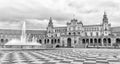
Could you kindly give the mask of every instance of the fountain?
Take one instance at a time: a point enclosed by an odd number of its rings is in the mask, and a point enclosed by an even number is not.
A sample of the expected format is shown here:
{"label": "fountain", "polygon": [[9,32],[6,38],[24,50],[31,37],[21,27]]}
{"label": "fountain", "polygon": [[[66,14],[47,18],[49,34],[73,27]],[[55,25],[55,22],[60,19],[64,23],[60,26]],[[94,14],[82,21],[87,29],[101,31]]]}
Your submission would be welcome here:
{"label": "fountain", "polygon": [[34,40],[35,38],[31,41],[33,42],[29,42],[27,41],[26,32],[26,22],[25,21],[23,22],[22,31],[21,38],[19,39],[13,39],[5,44],[4,47],[7,48],[20,48],[24,49],[28,48],[26,49],[37,48],[41,48],[42,45],[39,43],[38,43]]}

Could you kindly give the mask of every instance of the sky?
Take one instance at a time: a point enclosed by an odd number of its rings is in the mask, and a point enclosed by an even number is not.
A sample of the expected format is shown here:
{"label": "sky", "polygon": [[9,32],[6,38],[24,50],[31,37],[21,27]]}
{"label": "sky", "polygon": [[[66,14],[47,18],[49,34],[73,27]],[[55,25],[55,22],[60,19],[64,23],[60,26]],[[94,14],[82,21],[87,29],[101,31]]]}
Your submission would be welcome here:
{"label": "sky", "polygon": [[71,22],[69,21],[74,17],[80,21],[82,21],[84,25],[86,25],[91,24],[89,25],[97,24],[101,24],[102,22],[103,14],[105,10],[108,16],[109,22],[113,26],[120,26],[120,0],[0,0],[0,28],[7,29],[20,29],[23,22],[24,21],[26,21],[27,25],[27,29],[45,29],[47,27],[49,20],[50,17],[54,18],[53,19],[54,26],[65,26],[67,22]]}

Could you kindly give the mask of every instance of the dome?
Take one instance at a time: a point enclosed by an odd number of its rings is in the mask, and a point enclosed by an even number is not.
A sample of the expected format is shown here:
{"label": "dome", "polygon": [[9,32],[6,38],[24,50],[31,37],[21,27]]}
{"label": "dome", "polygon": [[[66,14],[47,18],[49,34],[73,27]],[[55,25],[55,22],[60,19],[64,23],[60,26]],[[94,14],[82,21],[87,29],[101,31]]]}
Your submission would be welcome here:
{"label": "dome", "polygon": [[77,19],[73,18],[72,20],[71,18],[71,22],[77,22]]}
{"label": "dome", "polygon": [[81,20],[80,22],[77,23],[79,24],[83,24]]}

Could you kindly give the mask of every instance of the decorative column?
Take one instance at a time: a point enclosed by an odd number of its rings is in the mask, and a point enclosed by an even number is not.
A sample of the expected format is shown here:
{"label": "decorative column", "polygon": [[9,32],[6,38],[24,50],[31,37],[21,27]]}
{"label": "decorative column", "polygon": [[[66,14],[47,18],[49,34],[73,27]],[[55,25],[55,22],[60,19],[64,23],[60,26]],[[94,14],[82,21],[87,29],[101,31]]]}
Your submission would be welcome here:
{"label": "decorative column", "polygon": [[111,45],[109,46],[112,46],[112,42],[113,38],[111,38]]}
{"label": "decorative column", "polygon": [[64,38],[63,41],[65,47],[67,47],[67,38]]}
{"label": "decorative column", "polygon": [[103,42],[103,38],[101,38],[101,42],[102,46],[104,46]]}
{"label": "decorative column", "polygon": [[86,49],[86,43],[87,43],[85,38],[84,44],[85,43],[84,47],[85,46]]}
{"label": "decorative column", "polygon": [[95,44],[94,39],[93,37],[93,48]]}
{"label": "decorative column", "polygon": [[116,39],[117,38],[111,38],[111,45],[112,47],[114,42],[115,44]]}
{"label": "decorative column", "polygon": [[106,38],[107,48],[109,46],[108,43],[108,38]]}
{"label": "decorative column", "polygon": [[71,47],[74,47],[75,39],[76,38],[71,38]]}
{"label": "decorative column", "polygon": [[51,39],[49,39],[49,44],[51,44]]}

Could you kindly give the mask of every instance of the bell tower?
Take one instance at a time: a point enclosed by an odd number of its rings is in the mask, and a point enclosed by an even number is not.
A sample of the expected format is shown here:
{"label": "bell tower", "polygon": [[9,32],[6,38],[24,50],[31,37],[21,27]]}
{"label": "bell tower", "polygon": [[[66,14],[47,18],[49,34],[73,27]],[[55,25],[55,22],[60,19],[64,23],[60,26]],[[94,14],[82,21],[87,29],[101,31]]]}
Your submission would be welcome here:
{"label": "bell tower", "polygon": [[108,20],[106,12],[104,12],[103,19],[103,24],[106,23],[108,24]]}
{"label": "bell tower", "polygon": [[53,26],[52,17],[50,17],[48,25],[48,27],[53,28]]}
{"label": "bell tower", "polygon": [[48,37],[51,37],[53,33],[54,27],[53,28],[53,24],[52,20],[53,22],[52,17],[50,17],[49,22],[47,27],[47,31]]}
{"label": "bell tower", "polygon": [[104,12],[103,19],[103,24],[102,22],[103,28],[103,30],[104,36],[108,36],[111,32],[110,31],[111,24],[109,24],[106,12]]}

